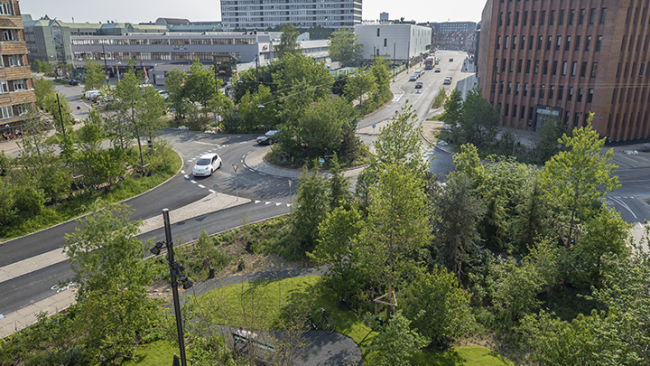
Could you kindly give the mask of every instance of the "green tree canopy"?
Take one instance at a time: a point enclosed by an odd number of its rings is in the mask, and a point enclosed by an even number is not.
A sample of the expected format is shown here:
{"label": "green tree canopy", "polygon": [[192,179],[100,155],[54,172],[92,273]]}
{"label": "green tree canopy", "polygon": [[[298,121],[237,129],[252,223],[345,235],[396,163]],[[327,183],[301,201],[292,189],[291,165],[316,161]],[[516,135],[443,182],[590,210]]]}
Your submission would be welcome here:
{"label": "green tree canopy", "polygon": [[353,28],[341,28],[330,35],[330,42],[328,48],[329,55],[332,60],[339,61],[345,66],[357,66],[359,60],[361,60],[362,56],[363,45],[358,42],[359,36],[356,35]]}
{"label": "green tree canopy", "polygon": [[294,26],[290,23],[285,23],[282,27],[282,34],[280,40],[280,44],[274,48],[275,53],[278,58],[282,58],[288,54],[298,54],[302,51],[298,43],[297,39],[300,34],[299,30]]}
{"label": "green tree canopy", "polygon": [[106,81],[106,74],[103,68],[99,62],[90,57],[86,57],[85,76],[84,87],[84,91],[100,89]]}

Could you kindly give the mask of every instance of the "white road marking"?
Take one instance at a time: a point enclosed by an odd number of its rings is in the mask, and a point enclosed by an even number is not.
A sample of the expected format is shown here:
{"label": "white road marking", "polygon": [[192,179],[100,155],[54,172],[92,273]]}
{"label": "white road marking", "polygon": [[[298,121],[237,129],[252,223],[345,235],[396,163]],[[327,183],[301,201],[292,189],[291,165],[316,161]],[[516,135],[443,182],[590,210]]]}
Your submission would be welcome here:
{"label": "white road marking", "polygon": [[392,101],[394,102],[398,102],[401,98],[404,95],[402,94],[394,94],[394,97]]}
{"label": "white road marking", "polygon": [[180,173],[185,174],[185,171],[183,170],[180,171],[182,172]]}
{"label": "white road marking", "polygon": [[629,206],[619,199],[618,198],[620,197],[610,197],[612,200],[618,203],[624,208],[630,212],[634,217],[636,219],[637,217],[633,211],[629,208]]}
{"label": "white road marking", "polygon": [[193,180],[191,180],[191,184],[192,183],[196,184],[197,182]]}
{"label": "white road marking", "polygon": [[256,200],[255,199],[255,204],[259,203],[262,201]]}
{"label": "white road marking", "polygon": [[276,201],[276,206],[278,206],[282,204],[278,202],[277,203]]}
{"label": "white road marking", "polygon": [[206,187],[200,184],[198,184],[198,188],[199,187],[203,189]]}
{"label": "white road marking", "polygon": [[248,141],[243,141],[238,144],[244,144],[250,142]]}
{"label": "white road marking", "polygon": [[215,193],[217,192],[211,189],[209,189],[209,192],[213,194],[217,194]]}
{"label": "white road marking", "polygon": [[272,202],[267,202],[269,201],[265,202],[265,205],[268,205]]}
{"label": "white road marking", "polygon": [[190,179],[189,175],[187,175],[183,176],[187,179]]}
{"label": "white road marking", "polygon": [[287,207],[291,207],[293,205],[288,203],[287,202]]}
{"label": "white road marking", "polygon": [[206,145],[215,146],[219,146],[218,144],[206,143],[207,142],[194,141],[194,143]]}
{"label": "white road marking", "polygon": [[265,176],[267,174],[259,172],[258,174]]}

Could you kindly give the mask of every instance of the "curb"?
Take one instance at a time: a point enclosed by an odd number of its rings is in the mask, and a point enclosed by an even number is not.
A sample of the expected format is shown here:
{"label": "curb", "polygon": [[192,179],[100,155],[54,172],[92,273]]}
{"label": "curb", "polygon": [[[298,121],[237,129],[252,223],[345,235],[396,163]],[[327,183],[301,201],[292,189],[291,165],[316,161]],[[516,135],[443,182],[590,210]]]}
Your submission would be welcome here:
{"label": "curb", "polygon": [[[165,181],[158,185],[142,193],[119,202],[114,203],[100,209],[101,210],[114,205],[124,203],[131,200],[148,193],[158,188],[167,183],[177,176],[183,168],[184,164],[184,160],[182,156],[176,149],[172,149],[181,159],[181,165],[179,169],[175,174]],[[93,211],[88,213],[84,214],[54,225],[19,237],[10,239],[4,242],[0,242],[0,247],[8,243],[13,241],[31,236],[49,229],[57,227],[79,219],[94,213]]]}

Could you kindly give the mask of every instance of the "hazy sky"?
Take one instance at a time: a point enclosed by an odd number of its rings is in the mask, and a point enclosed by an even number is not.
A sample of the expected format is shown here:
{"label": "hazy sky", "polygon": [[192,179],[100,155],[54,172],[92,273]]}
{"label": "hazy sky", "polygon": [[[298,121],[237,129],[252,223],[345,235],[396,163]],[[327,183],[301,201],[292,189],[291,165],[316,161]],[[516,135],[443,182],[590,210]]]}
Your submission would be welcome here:
{"label": "hazy sky", "polygon": [[[66,22],[71,22],[73,17],[75,22],[104,22],[111,20],[118,22],[131,22],[136,23],[154,21],[159,17],[184,18],[195,21],[221,20],[220,7],[220,2],[216,0],[112,0],[105,1],[92,0],[21,0],[20,5],[23,14],[31,14],[33,18],[37,19],[47,14],[51,18],[57,18]],[[486,0],[364,0],[363,5],[363,20],[379,19],[379,12],[388,12],[391,20],[403,17],[407,20],[415,20],[419,22],[431,21],[440,22],[449,20],[454,21],[479,21]]]}

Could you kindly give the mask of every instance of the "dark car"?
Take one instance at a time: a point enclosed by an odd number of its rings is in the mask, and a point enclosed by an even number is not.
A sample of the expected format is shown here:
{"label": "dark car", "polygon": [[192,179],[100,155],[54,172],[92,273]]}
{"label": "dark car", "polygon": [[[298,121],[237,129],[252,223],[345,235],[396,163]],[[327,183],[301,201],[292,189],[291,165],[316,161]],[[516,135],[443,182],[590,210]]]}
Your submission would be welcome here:
{"label": "dark car", "polygon": [[72,79],[69,81],[69,85],[74,86],[75,86],[79,85],[79,81],[75,79]]}
{"label": "dark car", "polygon": [[416,81],[415,88],[417,89],[421,89],[423,87],[423,83],[419,81],[417,83]]}
{"label": "dark car", "polygon": [[453,58],[451,58],[450,57],[449,62],[453,62]]}
{"label": "dark car", "polygon": [[280,131],[276,130],[270,130],[272,131],[268,131],[265,135],[260,136],[256,138],[256,142],[261,145],[265,145],[266,144],[271,145],[277,141],[277,138],[276,134]]}

